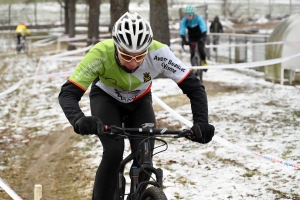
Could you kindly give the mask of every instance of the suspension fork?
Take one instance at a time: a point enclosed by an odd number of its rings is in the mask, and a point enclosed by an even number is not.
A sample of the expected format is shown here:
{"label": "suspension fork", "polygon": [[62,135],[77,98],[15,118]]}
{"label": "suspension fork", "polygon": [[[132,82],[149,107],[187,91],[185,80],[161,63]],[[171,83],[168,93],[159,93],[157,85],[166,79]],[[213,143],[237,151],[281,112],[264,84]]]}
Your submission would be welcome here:
{"label": "suspension fork", "polygon": [[[162,183],[163,173],[162,169],[153,167],[152,158],[151,144],[149,139],[145,140],[139,149],[139,154],[137,158],[138,160],[139,166],[132,166],[130,170],[131,186],[130,190],[131,196],[133,199],[138,198],[141,193],[145,188],[148,184],[152,184],[162,188]],[[140,177],[141,172],[145,172],[145,176],[150,173],[154,173],[156,177],[156,183],[150,181],[140,180],[140,178],[146,178],[144,177]]]}

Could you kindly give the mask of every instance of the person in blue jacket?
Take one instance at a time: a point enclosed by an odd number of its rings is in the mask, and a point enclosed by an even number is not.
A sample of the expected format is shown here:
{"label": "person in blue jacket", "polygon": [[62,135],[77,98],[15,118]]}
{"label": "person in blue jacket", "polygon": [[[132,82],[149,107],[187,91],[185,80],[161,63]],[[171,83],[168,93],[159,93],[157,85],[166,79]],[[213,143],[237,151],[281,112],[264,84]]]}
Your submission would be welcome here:
{"label": "person in blue jacket", "polygon": [[[182,39],[182,45],[190,45],[191,53],[191,59],[194,55],[195,51],[191,47],[190,42],[198,42],[198,48],[202,62],[201,64],[202,66],[206,66],[207,65],[206,60],[205,45],[206,39],[206,34],[207,30],[206,25],[204,19],[200,16],[195,14],[195,9],[194,7],[189,5],[185,7],[184,11],[185,15],[181,20],[180,25],[180,35]],[[186,28],[188,31],[188,42],[185,36],[186,34]]]}

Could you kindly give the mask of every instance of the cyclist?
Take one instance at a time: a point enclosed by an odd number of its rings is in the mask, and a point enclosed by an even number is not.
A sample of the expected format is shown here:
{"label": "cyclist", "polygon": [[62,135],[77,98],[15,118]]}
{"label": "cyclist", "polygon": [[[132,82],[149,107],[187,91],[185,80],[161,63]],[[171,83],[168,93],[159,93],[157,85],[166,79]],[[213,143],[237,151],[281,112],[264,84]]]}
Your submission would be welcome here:
{"label": "cyclist", "polygon": [[[202,62],[201,65],[203,66],[207,66],[206,59],[205,47],[206,37],[206,33],[207,31],[205,22],[201,16],[195,14],[195,8],[189,5],[184,8],[185,17],[182,18],[180,24],[180,35],[182,39],[182,44],[185,45],[190,45],[191,53],[191,61],[194,54],[195,52],[193,48],[191,47],[190,42],[198,42],[198,48]],[[185,36],[186,32],[186,29],[188,29],[188,36],[189,42],[187,41]]]}
{"label": "cyclist", "polygon": [[[210,32],[213,33],[223,33],[224,31],[223,32],[223,27],[219,20],[219,17],[217,16],[215,16],[214,21],[211,23],[210,28]],[[214,35],[213,38],[213,44],[216,45],[219,43],[219,37],[218,35]],[[214,46],[213,50],[215,51],[217,50]]]}
{"label": "cyclist", "polygon": [[17,51],[20,51],[21,49],[21,44],[20,46],[21,40],[21,38],[22,36],[25,41],[27,35],[30,35],[30,32],[26,26],[25,22],[23,22],[17,26],[15,32],[17,35]]}
{"label": "cyclist", "polygon": [[[103,129],[103,125],[111,125],[122,126],[123,122],[125,127],[138,128],[145,123],[156,123],[154,111],[152,105],[152,100],[151,89],[152,81],[157,75],[162,74],[176,82],[185,94],[190,98],[194,124],[191,129],[193,135],[187,139],[204,144],[210,142],[214,134],[214,126],[208,123],[208,112],[206,92],[204,87],[196,77],[190,72],[189,68],[176,57],[170,50],[168,46],[157,41],[153,40],[153,35],[151,27],[147,21],[137,13],[131,14],[127,12],[113,25],[112,35],[112,39],[108,39],[95,44],[87,53],[78,65],[73,73],[66,82],[62,85],[59,97],[59,102],[68,120],[73,127],[75,132],[82,135],[93,134],[98,134],[103,147],[103,154],[101,162],[96,173],[93,192],[93,200],[112,200],[117,183],[117,169],[119,164],[122,159],[124,148],[124,139],[114,140],[107,135],[101,134]],[[92,84],[89,97],[90,99],[91,116],[85,116],[78,103],[88,88]],[[133,153],[137,148],[141,139],[131,139],[130,143]],[[145,180],[149,180],[149,176],[144,177],[140,176]],[[133,165],[138,165],[137,161],[133,161]],[[154,146],[154,142],[152,142],[152,149]]]}

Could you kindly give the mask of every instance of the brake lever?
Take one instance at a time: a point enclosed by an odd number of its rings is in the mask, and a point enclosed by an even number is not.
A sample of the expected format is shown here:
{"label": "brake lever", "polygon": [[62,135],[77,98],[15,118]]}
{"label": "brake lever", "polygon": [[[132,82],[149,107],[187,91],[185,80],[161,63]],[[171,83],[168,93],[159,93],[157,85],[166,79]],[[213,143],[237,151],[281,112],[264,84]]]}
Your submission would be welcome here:
{"label": "brake lever", "polygon": [[126,138],[126,134],[124,130],[121,128],[115,126],[111,126],[111,131],[106,134],[112,139],[116,141],[117,141],[123,138]]}
{"label": "brake lever", "polygon": [[186,137],[191,135],[191,134],[190,130],[186,129],[184,129],[184,130],[180,132],[177,136],[174,136],[174,138]]}

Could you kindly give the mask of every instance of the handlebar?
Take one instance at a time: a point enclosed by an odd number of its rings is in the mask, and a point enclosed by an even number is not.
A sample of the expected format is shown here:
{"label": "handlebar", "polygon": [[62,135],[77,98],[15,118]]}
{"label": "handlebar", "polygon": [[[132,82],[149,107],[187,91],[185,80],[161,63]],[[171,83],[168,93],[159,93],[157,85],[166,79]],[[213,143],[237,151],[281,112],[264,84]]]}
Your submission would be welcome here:
{"label": "handlebar", "polygon": [[114,126],[115,125],[111,126],[104,125],[104,134],[106,134],[110,136],[132,136],[132,133],[141,133],[146,134],[151,136],[158,135],[162,136],[163,135],[174,135],[173,138],[177,138],[189,136],[191,135],[191,131],[186,129],[180,130],[169,130],[165,128],[163,129],[159,129],[151,127],[154,124],[144,124],[142,128],[125,128]]}

